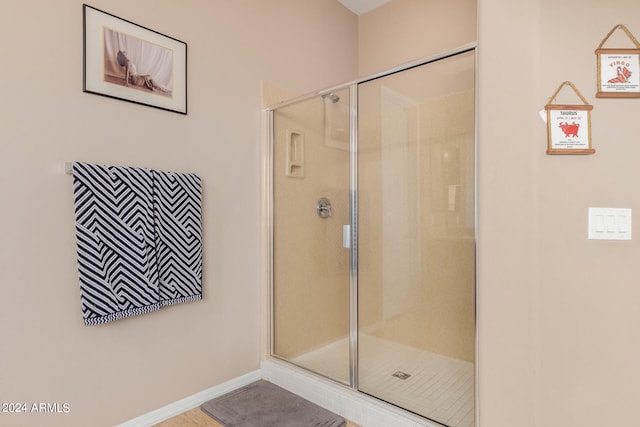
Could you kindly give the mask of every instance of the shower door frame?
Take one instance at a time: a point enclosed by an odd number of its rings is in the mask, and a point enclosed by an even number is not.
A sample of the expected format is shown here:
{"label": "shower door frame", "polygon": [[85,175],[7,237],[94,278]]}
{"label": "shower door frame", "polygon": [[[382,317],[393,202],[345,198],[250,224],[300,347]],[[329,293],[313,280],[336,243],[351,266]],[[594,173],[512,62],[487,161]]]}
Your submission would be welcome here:
{"label": "shower door frame", "polygon": [[[262,153],[263,161],[263,211],[264,265],[262,270],[264,276],[263,299],[267,304],[263,306],[265,323],[262,331],[263,347],[262,360],[274,358],[296,366],[293,362],[282,358],[274,354],[274,271],[273,267],[274,239],[274,203],[273,172],[274,134],[274,113],[277,109],[327,95],[340,90],[349,89],[349,124],[350,128],[349,161],[350,168],[349,209],[350,231],[349,266],[349,371],[350,382],[348,386],[339,381],[303,367],[307,371],[328,379],[343,387],[348,387],[356,392],[366,394],[359,390],[358,367],[358,207],[358,88],[359,84],[415,68],[469,52],[474,52],[474,90],[477,94],[478,66],[477,43],[470,43],[451,50],[404,64],[385,71],[300,96],[266,107],[263,111],[263,132],[265,142]],[[474,188],[474,241],[477,248],[478,236],[478,141],[477,135],[478,121],[478,98],[476,94],[474,102]],[[475,261],[475,281],[474,346],[475,396],[474,400],[475,424],[478,427],[478,318],[477,314],[478,308],[477,296],[478,290],[477,275],[478,255],[476,250]],[[400,410],[416,414],[398,406]]]}

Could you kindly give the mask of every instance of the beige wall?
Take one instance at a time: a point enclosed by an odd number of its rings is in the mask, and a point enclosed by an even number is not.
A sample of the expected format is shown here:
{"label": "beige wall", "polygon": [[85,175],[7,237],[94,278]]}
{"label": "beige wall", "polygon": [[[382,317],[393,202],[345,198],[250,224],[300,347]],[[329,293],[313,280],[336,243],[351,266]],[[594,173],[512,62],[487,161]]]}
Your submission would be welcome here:
{"label": "beige wall", "polygon": [[394,0],[359,17],[359,35],[358,58],[359,76],[365,76],[392,68],[404,63],[453,49],[476,40],[476,0]]}
{"label": "beige wall", "polygon": [[[553,1],[515,2],[508,0],[485,0],[479,5],[479,145],[479,222],[479,313],[480,415],[483,426],[571,426],[636,425],[635,405],[640,398],[637,383],[640,378],[638,327],[640,316],[636,304],[640,297],[637,234],[631,242],[587,241],[587,207],[595,206],[632,208],[637,212],[640,207],[637,188],[640,172],[637,166],[640,99],[596,99],[596,48],[610,29],[618,23],[626,23],[637,36],[640,32],[638,21],[630,18],[640,13],[640,3],[628,0],[605,3],[593,0],[564,4]],[[594,107],[592,128],[595,156],[546,156],[546,127],[537,114],[564,80],[571,80]],[[610,47],[631,46],[631,42],[618,38]],[[570,97],[572,104],[581,102],[574,97]]]}
{"label": "beige wall", "polygon": [[[0,106],[0,193],[2,197],[0,252],[0,323],[3,332],[0,347],[0,402],[70,403],[70,414],[0,414],[0,424],[16,426],[112,426],[259,368],[260,351],[260,162],[260,80],[267,80],[300,93],[356,77],[356,18],[338,3],[315,1],[159,1],[95,0],[91,5],[187,42],[189,115],[185,116],[82,92],[82,1],[7,0],[0,2],[0,15],[3,91]],[[160,311],[99,326],[83,327],[76,267],[71,178],[63,172],[63,162],[76,160],[117,165],[147,166],[164,170],[193,171],[203,180],[204,301],[170,307]]]}

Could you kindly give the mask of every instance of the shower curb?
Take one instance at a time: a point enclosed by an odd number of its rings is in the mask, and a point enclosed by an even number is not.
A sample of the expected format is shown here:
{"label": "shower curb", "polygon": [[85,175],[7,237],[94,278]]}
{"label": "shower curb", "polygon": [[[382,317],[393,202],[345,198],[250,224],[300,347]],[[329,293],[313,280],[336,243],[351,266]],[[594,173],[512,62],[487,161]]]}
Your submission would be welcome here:
{"label": "shower curb", "polygon": [[363,427],[442,427],[442,425],[424,419],[362,393],[293,365],[276,359],[269,359],[262,362],[261,366],[262,378],[290,391]]}

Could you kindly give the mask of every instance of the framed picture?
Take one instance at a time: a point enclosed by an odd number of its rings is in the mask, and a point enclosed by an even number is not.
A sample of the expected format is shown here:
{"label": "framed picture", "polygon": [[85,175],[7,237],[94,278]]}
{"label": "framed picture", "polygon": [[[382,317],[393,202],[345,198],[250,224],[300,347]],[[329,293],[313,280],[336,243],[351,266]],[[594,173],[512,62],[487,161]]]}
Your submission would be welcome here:
{"label": "framed picture", "polygon": [[547,105],[545,108],[547,112],[548,142],[547,154],[592,154],[596,152],[592,148],[591,141],[591,136],[590,113],[592,106],[581,105],[569,106],[565,106]]}
{"label": "framed picture", "polygon": [[598,68],[599,72],[598,81],[598,91],[596,96],[600,98],[623,97],[631,97],[635,98],[640,97],[640,50],[630,49],[600,49],[597,51],[598,59]]}
{"label": "framed picture", "polygon": [[[551,98],[549,103],[545,107],[547,115],[547,133],[548,139],[547,154],[594,154],[596,150],[592,148],[591,133],[591,113],[593,106],[588,104],[586,100],[571,82],[567,81],[562,83]],[[569,86],[583,102],[583,105],[558,105],[553,103],[561,89],[567,86]]]}
{"label": "framed picture", "polygon": [[187,82],[186,73],[187,45],[183,42],[84,4],[83,8],[84,50],[83,91],[89,93],[110,97],[183,114],[187,114]]}
{"label": "framed picture", "polygon": [[[601,98],[636,98],[640,97],[640,44],[626,26],[619,24],[614,27],[607,35],[595,51],[597,58],[597,90],[596,97]],[[616,30],[622,30],[636,47],[634,48],[603,48],[604,44]]]}

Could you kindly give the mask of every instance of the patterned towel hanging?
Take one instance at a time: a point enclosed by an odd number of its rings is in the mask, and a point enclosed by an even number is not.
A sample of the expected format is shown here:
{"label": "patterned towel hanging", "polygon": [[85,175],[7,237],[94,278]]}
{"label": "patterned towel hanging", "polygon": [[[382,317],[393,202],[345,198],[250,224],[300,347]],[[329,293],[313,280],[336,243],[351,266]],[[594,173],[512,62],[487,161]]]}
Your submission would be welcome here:
{"label": "patterned towel hanging", "polygon": [[193,174],[167,173],[153,171],[155,187],[154,208],[156,231],[156,249],[158,264],[160,299],[163,306],[192,301],[201,299],[202,257],[201,218],[201,186],[199,177]]}
{"label": "patterned towel hanging", "polygon": [[77,253],[83,318],[86,325],[94,325],[157,310],[163,306],[202,299],[201,181],[197,175],[155,171],[151,169],[107,166],[75,162],[72,169],[73,179]]}

